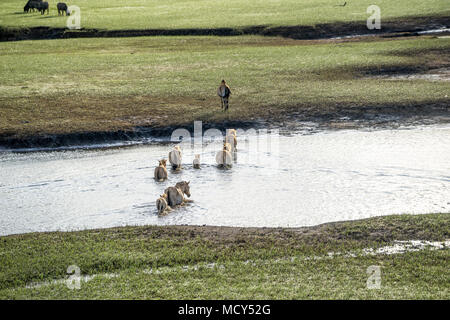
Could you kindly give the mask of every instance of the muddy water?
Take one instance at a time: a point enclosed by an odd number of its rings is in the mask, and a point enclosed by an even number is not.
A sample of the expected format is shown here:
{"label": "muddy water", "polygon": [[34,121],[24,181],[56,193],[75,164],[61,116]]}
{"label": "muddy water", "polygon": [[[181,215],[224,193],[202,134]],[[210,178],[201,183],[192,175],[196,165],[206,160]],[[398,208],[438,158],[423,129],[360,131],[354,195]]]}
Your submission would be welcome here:
{"label": "muddy water", "polygon": [[[285,135],[270,133],[240,135],[237,156],[232,168],[228,170],[218,169],[214,162],[214,155],[219,143],[206,143],[194,150],[190,144],[183,144],[183,170],[178,173],[169,171],[169,180],[161,183],[153,181],[153,170],[159,158],[166,157],[171,145],[145,145],[107,149],[54,151],[20,153],[0,152],[0,235],[37,231],[74,230],[129,225],[155,224],[160,225],[176,224],[273,227],[293,227],[313,225],[327,222],[363,218],[382,215],[408,213],[450,212],[450,125],[440,125],[388,130],[364,131],[359,130],[325,131],[312,134],[296,133]],[[190,180],[193,202],[162,217],[156,214],[155,201],[165,188],[181,180]],[[201,153],[202,167],[199,171],[192,168],[193,153]]]}

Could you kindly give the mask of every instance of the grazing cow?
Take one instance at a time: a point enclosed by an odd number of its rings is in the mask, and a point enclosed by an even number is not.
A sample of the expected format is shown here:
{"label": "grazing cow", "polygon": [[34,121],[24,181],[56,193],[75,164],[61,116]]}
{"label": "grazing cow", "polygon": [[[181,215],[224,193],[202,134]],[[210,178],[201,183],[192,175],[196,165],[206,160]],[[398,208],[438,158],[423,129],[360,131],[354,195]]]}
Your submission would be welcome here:
{"label": "grazing cow", "polygon": [[161,182],[167,179],[168,175],[166,167],[166,160],[164,159],[159,161],[159,166],[155,168],[154,173],[154,179]]}
{"label": "grazing cow", "polygon": [[70,14],[68,10],[67,4],[65,3],[57,3],[58,16],[59,15],[64,15],[65,12],[65,14],[67,15],[65,16],[70,15]]}
{"label": "grazing cow", "polygon": [[38,10],[39,12],[40,8],[40,2],[41,4],[42,0],[29,0],[26,4],[24,8],[24,12],[29,13],[27,12]]}
{"label": "grazing cow", "polygon": [[39,8],[38,8],[41,13],[41,15],[44,15],[46,10],[48,15],[49,13],[49,6],[48,2],[39,2]]}

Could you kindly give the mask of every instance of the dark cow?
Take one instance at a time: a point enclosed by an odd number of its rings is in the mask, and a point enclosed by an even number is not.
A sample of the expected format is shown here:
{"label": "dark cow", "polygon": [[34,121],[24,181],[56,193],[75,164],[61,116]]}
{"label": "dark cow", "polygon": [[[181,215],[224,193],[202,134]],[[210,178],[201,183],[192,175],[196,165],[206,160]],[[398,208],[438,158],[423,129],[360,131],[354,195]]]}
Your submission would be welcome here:
{"label": "dark cow", "polygon": [[60,14],[64,15],[64,12],[67,16],[68,14],[68,8],[66,4],[67,3],[58,3],[57,5],[58,15],[60,15]]}
{"label": "dark cow", "polygon": [[40,5],[42,1],[43,0],[29,0],[25,6],[24,8],[24,12],[29,13],[27,12],[38,10],[39,12],[40,8]]}
{"label": "dark cow", "polygon": [[40,2],[39,5],[40,3],[39,8],[40,13],[41,11],[41,15],[45,14],[45,12],[46,10],[48,15],[49,13],[49,6],[48,2]]}

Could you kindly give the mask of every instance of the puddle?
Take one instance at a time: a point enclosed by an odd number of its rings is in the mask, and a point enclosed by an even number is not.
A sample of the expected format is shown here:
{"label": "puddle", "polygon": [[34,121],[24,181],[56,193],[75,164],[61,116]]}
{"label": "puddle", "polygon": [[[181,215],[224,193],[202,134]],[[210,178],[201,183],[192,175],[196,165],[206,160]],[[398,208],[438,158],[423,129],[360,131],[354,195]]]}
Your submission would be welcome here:
{"label": "puddle", "polygon": [[[387,33],[369,34],[361,34],[342,36],[329,38],[334,40],[345,39],[349,39],[363,37],[387,36],[392,34],[392,31],[391,33]],[[422,35],[433,34],[439,34],[443,33],[450,32],[450,28],[444,27],[441,28],[433,29],[415,32],[409,32],[409,33]]]}
{"label": "puddle", "polygon": [[[62,284],[67,284],[69,280],[70,279],[67,278],[63,279],[57,279],[50,281],[38,282],[34,282],[29,284],[25,286],[25,288],[30,289],[37,289],[43,287]],[[102,278],[109,279],[114,278],[119,276],[119,274],[110,273],[107,273],[103,274],[86,275],[76,278],[80,280],[80,284],[89,282],[90,281],[95,278]]]}
{"label": "puddle", "polygon": [[429,71],[425,73],[401,74],[393,75],[384,75],[374,76],[370,78],[379,78],[385,80],[417,80],[440,81],[450,81],[450,68],[439,68],[441,69],[436,69]]}

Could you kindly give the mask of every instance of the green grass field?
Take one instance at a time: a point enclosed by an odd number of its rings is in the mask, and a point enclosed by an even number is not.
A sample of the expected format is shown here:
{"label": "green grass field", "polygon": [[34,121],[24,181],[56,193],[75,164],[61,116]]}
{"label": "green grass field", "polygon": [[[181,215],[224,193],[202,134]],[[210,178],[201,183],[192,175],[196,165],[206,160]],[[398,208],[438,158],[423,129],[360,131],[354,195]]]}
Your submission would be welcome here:
{"label": "green grass field", "polygon": [[[142,299],[294,299],[450,299],[448,270],[449,248],[438,250],[425,250],[388,255],[383,254],[363,255],[363,249],[371,248],[375,249],[394,244],[396,240],[418,240],[441,241],[448,240],[450,235],[450,214],[388,216],[349,222],[341,222],[300,229],[242,229],[211,227],[130,227],[63,233],[38,233],[0,237],[0,299],[119,299],[123,298]],[[53,281],[67,277],[66,271],[69,265],[78,265],[82,276],[98,275],[87,282],[82,282],[79,290],[70,290],[64,281]],[[381,267],[381,289],[366,288],[367,268],[373,264]]]}
{"label": "green grass field", "polygon": [[[447,0],[435,0],[431,1],[415,0],[399,0],[395,1],[387,0],[367,0],[349,1],[345,7],[337,6],[345,2],[340,0],[231,0],[227,1],[199,0],[127,0],[126,4],[121,0],[67,0],[66,4],[79,6],[81,10],[82,27],[114,30],[121,29],[143,29],[160,28],[165,29],[188,28],[198,28],[239,27],[259,25],[280,26],[305,25],[312,25],[323,23],[358,21],[365,21],[369,15],[366,11],[367,7],[374,4],[380,7],[383,19],[393,19],[401,17],[422,16],[445,16],[450,14],[450,8]],[[61,1],[49,0],[50,12],[48,16],[42,16],[38,13],[30,14],[22,14],[26,0],[3,0],[0,9],[0,26],[15,27],[47,26],[64,28],[66,24],[66,17],[57,17],[56,3]]]}
{"label": "green grass field", "polygon": [[[124,129],[136,126],[159,126],[189,124],[193,121],[250,120],[260,118],[274,118],[293,112],[309,114],[331,114],[342,108],[357,109],[406,107],[429,104],[448,104],[449,82],[441,81],[380,79],[372,76],[412,72],[419,72],[450,65],[450,42],[448,38],[426,37],[379,41],[375,39],[357,42],[309,41],[253,36],[236,37],[162,37],[106,38],[28,41],[0,43],[0,96],[0,135],[26,136],[42,133],[64,133]],[[215,92],[221,78],[226,78],[233,90],[230,113],[226,114],[219,112],[220,102]]]}

